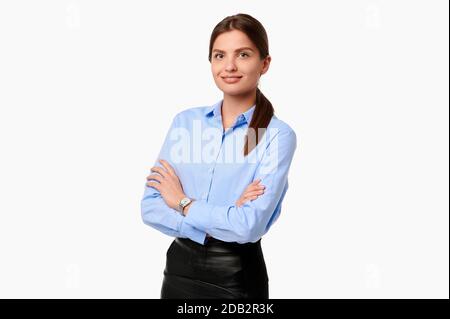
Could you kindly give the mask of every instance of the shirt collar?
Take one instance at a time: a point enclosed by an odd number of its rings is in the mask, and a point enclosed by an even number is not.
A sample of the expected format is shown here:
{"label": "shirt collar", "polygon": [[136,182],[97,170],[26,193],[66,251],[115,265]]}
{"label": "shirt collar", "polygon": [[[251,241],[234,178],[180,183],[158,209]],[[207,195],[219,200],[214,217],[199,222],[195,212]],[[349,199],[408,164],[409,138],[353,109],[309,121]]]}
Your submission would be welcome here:
{"label": "shirt collar", "polygon": [[[221,115],[221,108],[223,100],[222,98],[221,100],[217,102],[211,106],[206,108],[204,116],[208,117],[212,117],[210,116],[216,117],[220,115]],[[256,107],[255,103],[252,107],[245,112],[239,115],[237,122],[245,121],[249,125]]]}

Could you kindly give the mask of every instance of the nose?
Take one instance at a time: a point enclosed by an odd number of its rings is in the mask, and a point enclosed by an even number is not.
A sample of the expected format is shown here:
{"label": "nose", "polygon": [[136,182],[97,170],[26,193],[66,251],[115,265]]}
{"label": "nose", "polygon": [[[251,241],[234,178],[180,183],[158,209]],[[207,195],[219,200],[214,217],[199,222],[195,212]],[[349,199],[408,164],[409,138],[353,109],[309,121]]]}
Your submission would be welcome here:
{"label": "nose", "polygon": [[236,67],[233,59],[229,59],[226,64],[226,71],[235,71],[236,69]]}

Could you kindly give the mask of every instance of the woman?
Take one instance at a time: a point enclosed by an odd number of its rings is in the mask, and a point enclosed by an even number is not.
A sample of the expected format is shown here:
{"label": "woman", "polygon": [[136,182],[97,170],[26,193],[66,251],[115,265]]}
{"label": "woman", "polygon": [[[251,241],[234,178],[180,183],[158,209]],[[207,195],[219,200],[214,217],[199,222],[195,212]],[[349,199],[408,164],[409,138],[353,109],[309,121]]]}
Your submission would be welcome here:
{"label": "woman", "polygon": [[208,58],[216,85],[223,93],[223,99],[213,105],[189,108],[177,114],[174,118],[155,165],[151,170],[141,204],[142,219],[145,223],[170,236],[176,237],[167,251],[161,298],[268,298],[268,277],[261,246],[261,238],[277,219],[281,211],[281,204],[288,188],[288,172],[296,146],[296,135],[290,126],[276,117],[272,105],[257,87],[261,75],[267,72],[271,59],[268,50],[268,40],[265,30],[258,20],[246,14],[237,14],[225,18],[215,27],[211,35]]}

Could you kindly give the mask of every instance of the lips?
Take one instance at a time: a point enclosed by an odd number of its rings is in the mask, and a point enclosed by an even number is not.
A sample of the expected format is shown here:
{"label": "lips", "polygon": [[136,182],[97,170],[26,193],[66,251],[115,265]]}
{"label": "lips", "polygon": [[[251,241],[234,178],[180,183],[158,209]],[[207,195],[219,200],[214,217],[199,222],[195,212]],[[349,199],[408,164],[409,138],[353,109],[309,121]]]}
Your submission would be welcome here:
{"label": "lips", "polygon": [[230,83],[235,83],[239,81],[242,77],[243,76],[225,76],[227,77],[223,77],[221,78],[225,81],[223,82]]}

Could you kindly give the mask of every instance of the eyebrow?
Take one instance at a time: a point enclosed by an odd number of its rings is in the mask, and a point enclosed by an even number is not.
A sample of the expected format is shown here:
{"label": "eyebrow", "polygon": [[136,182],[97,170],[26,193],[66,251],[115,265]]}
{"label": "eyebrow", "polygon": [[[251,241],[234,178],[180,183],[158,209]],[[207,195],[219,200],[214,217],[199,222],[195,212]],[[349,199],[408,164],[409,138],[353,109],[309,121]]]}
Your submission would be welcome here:
{"label": "eyebrow", "polygon": [[[248,50],[253,51],[253,49],[249,47],[242,47],[237,49],[233,52],[235,52],[243,50]],[[214,49],[213,52],[215,51],[225,53],[225,51],[218,49]]]}

